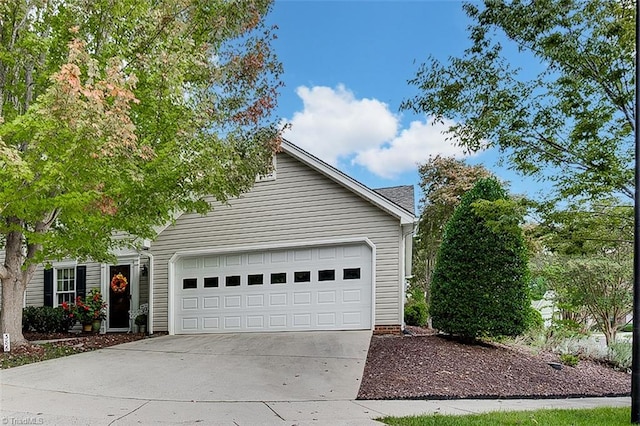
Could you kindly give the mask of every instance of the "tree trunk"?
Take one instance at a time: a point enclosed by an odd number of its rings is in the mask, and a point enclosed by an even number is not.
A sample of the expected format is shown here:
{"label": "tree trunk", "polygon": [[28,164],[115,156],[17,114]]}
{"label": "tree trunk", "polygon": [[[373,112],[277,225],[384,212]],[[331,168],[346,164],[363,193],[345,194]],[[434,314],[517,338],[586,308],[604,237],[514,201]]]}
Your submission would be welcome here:
{"label": "tree trunk", "polygon": [[611,343],[613,343],[616,341],[617,329],[616,324],[611,324],[611,319],[607,318],[604,323],[603,331],[604,337],[605,335],[606,347],[610,347]]}
{"label": "tree trunk", "polygon": [[[22,313],[24,297],[29,276],[21,271],[24,263],[23,246],[23,236],[21,232],[17,231],[7,233],[5,241],[5,259],[4,263],[0,269],[0,281],[2,285],[2,293],[0,319],[0,328],[3,334],[9,334],[12,347],[21,346],[27,343],[22,333]],[[15,225],[21,223],[16,219],[7,219],[8,223]]]}
{"label": "tree trunk", "polygon": [[22,282],[21,273],[16,276],[11,276],[1,280],[2,286],[2,309],[0,312],[0,323],[3,334],[9,334],[12,348],[26,344],[27,342],[22,333],[22,317],[23,303],[26,286]]}

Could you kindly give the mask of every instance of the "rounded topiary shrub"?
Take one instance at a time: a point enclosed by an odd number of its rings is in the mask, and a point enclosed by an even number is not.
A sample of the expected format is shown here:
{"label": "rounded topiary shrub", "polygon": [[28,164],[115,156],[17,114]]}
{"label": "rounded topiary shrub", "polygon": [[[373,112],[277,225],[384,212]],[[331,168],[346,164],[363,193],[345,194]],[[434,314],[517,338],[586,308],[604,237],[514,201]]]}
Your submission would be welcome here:
{"label": "rounded topiary shrub", "polygon": [[528,284],[527,254],[519,222],[521,216],[498,181],[492,178],[486,178],[478,181],[474,187],[465,194],[446,227],[443,241],[439,250],[431,285],[430,313],[433,327],[447,333],[467,338],[507,336],[515,336],[523,333],[529,325],[530,303]]}
{"label": "rounded topiary shrub", "polygon": [[410,301],[405,305],[404,312],[404,320],[406,325],[423,327],[427,323],[428,317],[428,311],[427,304],[423,301]]}

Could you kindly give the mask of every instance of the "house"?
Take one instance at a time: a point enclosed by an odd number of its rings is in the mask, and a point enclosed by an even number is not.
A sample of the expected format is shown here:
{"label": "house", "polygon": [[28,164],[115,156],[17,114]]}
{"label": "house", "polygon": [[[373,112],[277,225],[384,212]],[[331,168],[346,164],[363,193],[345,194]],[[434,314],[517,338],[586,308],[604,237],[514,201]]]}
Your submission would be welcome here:
{"label": "house", "polygon": [[[401,187],[372,190],[289,142],[285,141],[274,160],[273,174],[258,179],[251,191],[223,205],[212,200],[213,210],[206,215],[186,213],[177,216],[174,222],[158,230],[157,238],[146,242],[142,251],[118,251],[116,264],[55,262],[52,269],[38,271],[28,287],[25,305],[57,305],[87,291],[90,287],[100,287],[108,304],[107,331],[124,331],[129,329],[129,312],[144,303],[149,305],[149,332],[167,331],[171,334],[183,334],[258,331],[374,329],[379,332],[399,332],[402,326],[405,280],[411,273],[412,238],[415,225],[413,187]],[[112,291],[111,278],[120,273],[127,279],[127,285]]]}

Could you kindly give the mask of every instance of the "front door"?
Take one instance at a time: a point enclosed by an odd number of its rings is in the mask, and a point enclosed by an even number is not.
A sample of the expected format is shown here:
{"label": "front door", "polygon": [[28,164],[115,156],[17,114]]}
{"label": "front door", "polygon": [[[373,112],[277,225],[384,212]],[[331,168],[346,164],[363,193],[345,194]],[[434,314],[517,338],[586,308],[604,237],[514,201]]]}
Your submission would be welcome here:
{"label": "front door", "polygon": [[[128,329],[130,325],[129,322],[129,312],[131,308],[131,265],[117,265],[109,267],[109,277],[108,324],[108,329]],[[114,279],[119,273],[127,280],[124,286],[122,280],[115,280],[115,285],[112,285]]]}

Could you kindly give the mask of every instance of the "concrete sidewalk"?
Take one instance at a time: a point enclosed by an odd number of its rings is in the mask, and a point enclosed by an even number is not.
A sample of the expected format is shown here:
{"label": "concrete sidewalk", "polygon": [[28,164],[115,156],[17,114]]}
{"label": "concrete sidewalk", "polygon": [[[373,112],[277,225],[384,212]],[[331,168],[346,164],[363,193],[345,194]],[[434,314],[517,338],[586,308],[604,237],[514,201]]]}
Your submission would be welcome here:
{"label": "concrete sidewalk", "polygon": [[402,416],[439,413],[459,415],[497,411],[533,410],[543,408],[590,408],[606,406],[618,407],[631,406],[629,397],[616,398],[485,400],[395,400],[379,401],[363,400],[273,401],[246,401],[238,402],[147,400],[143,399],[90,396],[72,393],[27,389],[12,385],[2,385],[1,424],[86,425],[113,425],[192,424],[252,426],[259,425],[381,425],[374,419],[386,416]]}

